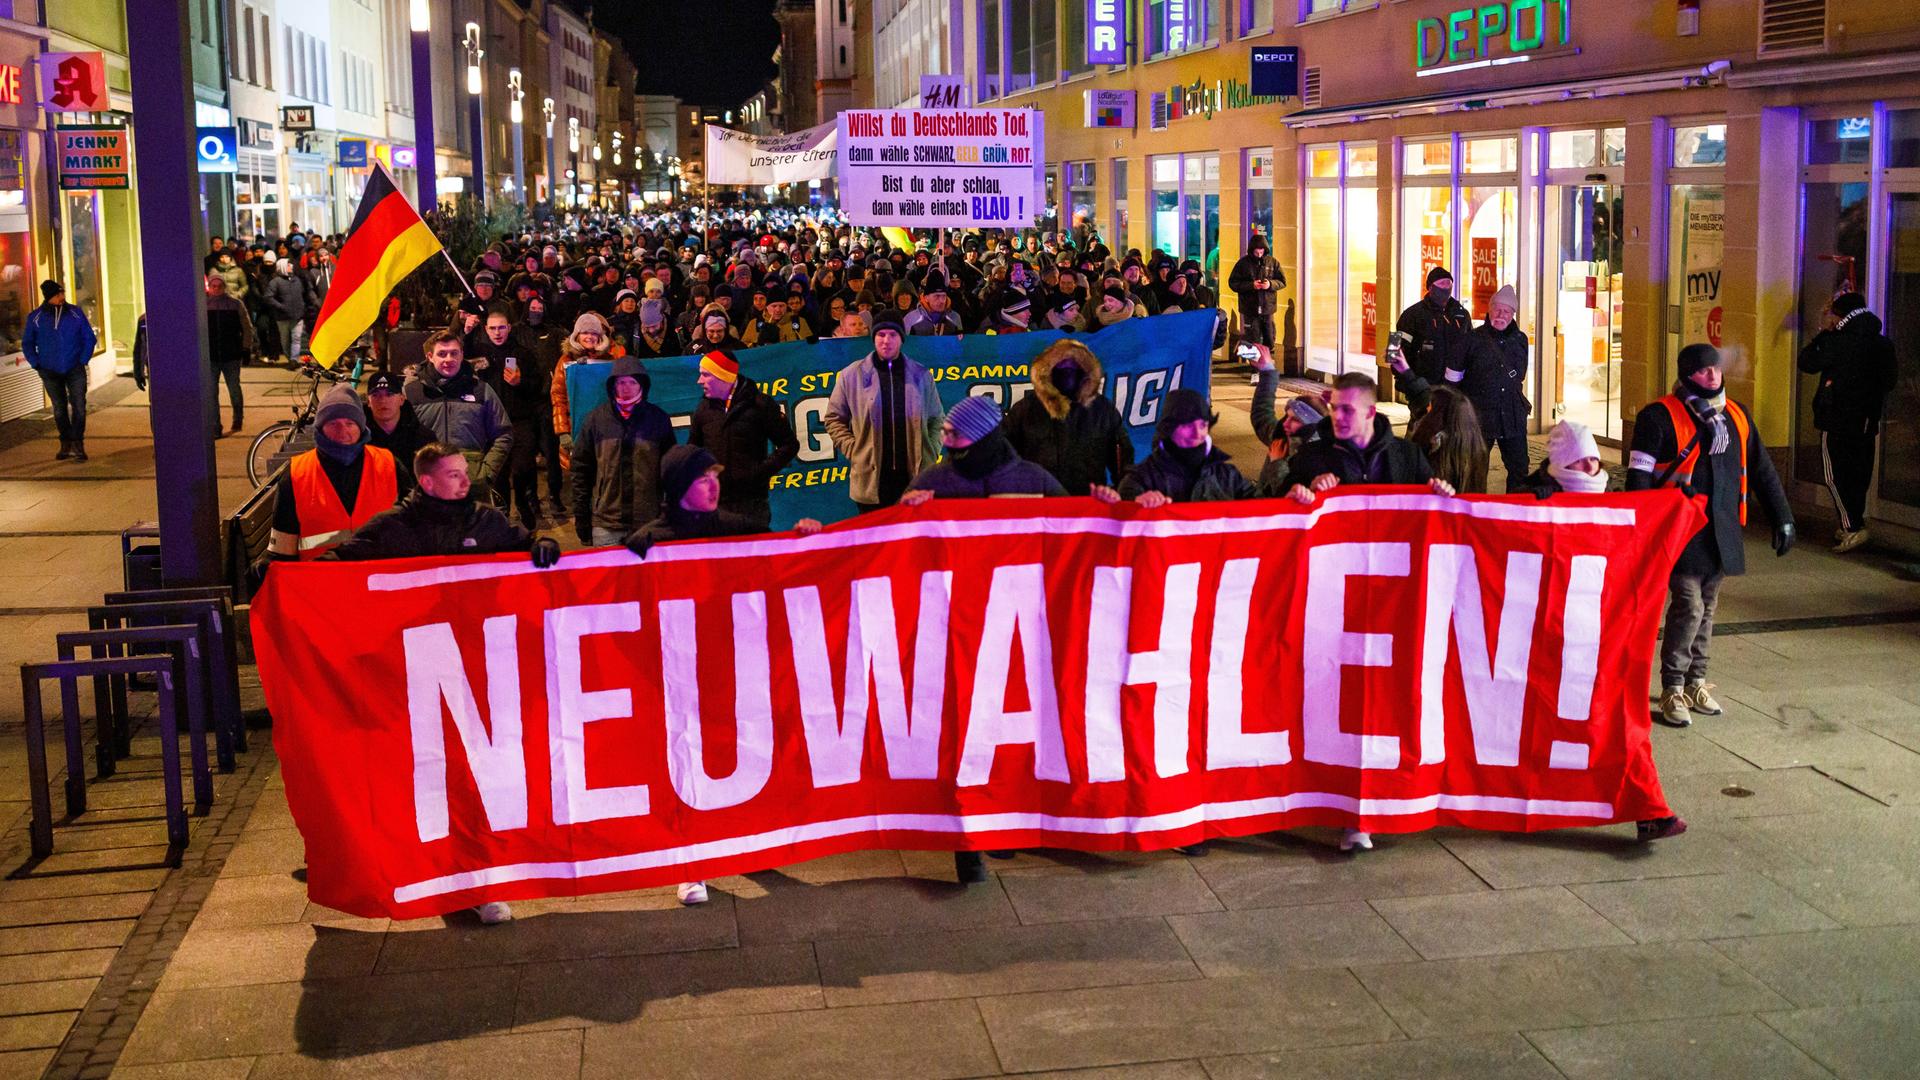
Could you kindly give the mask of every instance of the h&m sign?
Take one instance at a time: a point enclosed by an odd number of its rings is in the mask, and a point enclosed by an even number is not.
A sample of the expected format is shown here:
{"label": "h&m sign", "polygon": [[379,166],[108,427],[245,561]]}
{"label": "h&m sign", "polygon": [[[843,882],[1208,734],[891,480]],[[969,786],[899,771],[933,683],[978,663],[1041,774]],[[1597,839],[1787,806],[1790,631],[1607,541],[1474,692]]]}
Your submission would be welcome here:
{"label": "h&m sign", "polygon": [[1497,0],[1487,4],[1461,8],[1443,16],[1417,19],[1415,32],[1417,69],[1428,69],[1442,64],[1484,66],[1526,60],[1527,54],[1544,47],[1569,45],[1571,37],[1572,0]]}

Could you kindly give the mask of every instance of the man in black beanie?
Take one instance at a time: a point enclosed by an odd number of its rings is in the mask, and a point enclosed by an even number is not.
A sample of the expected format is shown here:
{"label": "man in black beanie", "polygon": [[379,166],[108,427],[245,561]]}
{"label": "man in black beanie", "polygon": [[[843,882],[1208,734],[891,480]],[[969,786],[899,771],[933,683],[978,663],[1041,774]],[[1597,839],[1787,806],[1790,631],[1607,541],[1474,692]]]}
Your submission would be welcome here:
{"label": "man in black beanie", "polygon": [[1203,395],[1192,389],[1180,388],[1167,394],[1157,422],[1154,451],[1121,480],[1118,495],[1150,508],[1174,502],[1234,500],[1255,497],[1254,489],[1226,454],[1214,446],[1209,430],[1218,418]]}
{"label": "man in black beanie", "polygon": [[359,399],[350,386],[337,385],[326,394],[317,410],[312,430],[315,448],[292,458],[277,483],[275,513],[270,539],[269,558],[276,560],[312,560],[335,548],[374,517],[396,505],[413,487],[413,478],[389,451],[368,444],[368,424]]}
{"label": "man in black beanie", "polygon": [[1724,576],[1744,573],[1743,533],[1750,494],[1757,495],[1773,525],[1773,548],[1783,557],[1795,542],[1795,524],[1784,491],[1747,409],[1725,396],[1722,355],[1712,345],[1697,343],[1683,347],[1678,358],[1679,379],[1670,393],[1641,409],[1635,419],[1626,483],[1628,492],[1675,485],[1708,496],[1707,521],[1678,556],[1669,581],[1669,601],[1661,647],[1662,691],[1657,719],[1673,728],[1689,726],[1693,712],[1716,717],[1722,712],[1705,677],[1718,592]]}
{"label": "man in black beanie", "polygon": [[823,421],[837,451],[849,461],[849,495],[861,513],[894,505],[916,473],[940,458],[939,440],[945,413],[929,371],[902,353],[905,331],[900,315],[890,309],[874,313],[872,352],[841,370],[836,376]]}
{"label": "man in black beanie", "polygon": [[[1441,383],[1447,370],[1463,371],[1467,369],[1471,344],[1472,323],[1468,312],[1453,296],[1454,280],[1449,270],[1435,266],[1426,275],[1424,296],[1400,314],[1395,329],[1411,338],[1404,351],[1413,373],[1433,386]],[[1426,413],[1430,394],[1409,391],[1410,420],[1417,421]]]}
{"label": "man in black beanie", "polygon": [[1834,551],[1844,554],[1861,546],[1869,539],[1865,524],[1866,499],[1873,472],[1878,432],[1885,402],[1897,383],[1899,370],[1893,345],[1860,293],[1849,291],[1834,298],[1823,329],[1801,351],[1798,362],[1799,371],[1819,377],[1812,404],[1814,424],[1821,433],[1821,447],[1826,480],[1839,520]]}

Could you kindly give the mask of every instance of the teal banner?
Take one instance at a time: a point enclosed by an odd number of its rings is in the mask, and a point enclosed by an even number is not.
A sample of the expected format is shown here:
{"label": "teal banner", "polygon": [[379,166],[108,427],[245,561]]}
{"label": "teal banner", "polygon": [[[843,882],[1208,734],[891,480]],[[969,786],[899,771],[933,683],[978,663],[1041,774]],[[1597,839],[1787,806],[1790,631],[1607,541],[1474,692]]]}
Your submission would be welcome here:
{"label": "teal banner", "polygon": [[[823,339],[816,343],[789,343],[742,350],[736,354],[743,373],[784,406],[801,446],[797,459],[771,481],[772,527],[783,530],[802,517],[832,522],[853,516],[854,506],[847,493],[848,462],[834,450],[824,419],[836,374],[871,351],[871,339]],[[1105,370],[1105,391],[1129,426],[1138,459],[1149,454],[1162,399],[1168,391],[1184,386],[1208,393],[1215,312],[1199,311],[1132,319],[1099,331],[1072,336],[1093,351]],[[1041,351],[1065,335],[1057,330],[1016,334],[906,338],[905,354],[931,371],[943,403],[949,408],[965,396],[984,395],[1007,407],[1032,390],[1028,365]],[[696,381],[697,357],[646,360],[651,383],[648,399],[672,416],[681,443],[701,396]],[[574,364],[566,370],[570,410],[576,431],[590,411],[604,402],[611,363]]]}

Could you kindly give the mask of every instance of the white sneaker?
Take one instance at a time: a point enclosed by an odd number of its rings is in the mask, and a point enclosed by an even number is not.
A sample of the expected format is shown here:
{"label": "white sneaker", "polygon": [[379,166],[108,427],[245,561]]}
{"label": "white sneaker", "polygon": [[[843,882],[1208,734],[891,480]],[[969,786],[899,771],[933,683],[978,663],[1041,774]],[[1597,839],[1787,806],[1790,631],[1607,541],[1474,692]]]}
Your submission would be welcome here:
{"label": "white sneaker", "polygon": [[1857,530],[1840,532],[1832,550],[1837,554],[1842,554],[1850,552],[1866,544],[1869,538],[1868,530],[1862,528]]}
{"label": "white sneaker", "polygon": [[1690,696],[1683,687],[1668,687],[1660,698],[1659,711],[1655,718],[1661,723],[1671,727],[1682,728],[1690,726],[1692,719],[1690,709]]}
{"label": "white sneaker", "polygon": [[1718,716],[1723,714],[1722,706],[1709,694],[1714,685],[1703,681],[1688,684],[1688,703],[1691,711],[1710,716]]}
{"label": "white sneaker", "polygon": [[509,903],[496,901],[486,903],[473,908],[483,925],[495,925],[512,920],[513,912]]}
{"label": "white sneaker", "polygon": [[678,885],[677,894],[679,901],[684,905],[692,906],[706,903],[709,898],[707,887],[704,882],[686,882]]}
{"label": "white sneaker", "polygon": [[1358,850],[1370,850],[1374,847],[1369,833],[1351,828],[1345,828],[1338,848],[1343,852],[1350,852]]}

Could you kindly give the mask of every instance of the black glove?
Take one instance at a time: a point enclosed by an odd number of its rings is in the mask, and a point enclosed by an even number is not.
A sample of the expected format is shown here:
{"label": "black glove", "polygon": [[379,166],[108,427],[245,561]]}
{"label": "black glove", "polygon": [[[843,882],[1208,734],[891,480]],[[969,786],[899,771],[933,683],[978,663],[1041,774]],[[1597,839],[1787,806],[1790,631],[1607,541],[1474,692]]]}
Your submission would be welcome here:
{"label": "black glove", "polygon": [[1549,486],[1543,484],[1532,488],[1531,491],[1536,500],[1544,501],[1550,497],[1553,492]]}
{"label": "black glove", "polygon": [[637,531],[626,539],[625,545],[633,554],[644,560],[653,543],[653,539],[641,531]]}
{"label": "black glove", "polygon": [[1775,526],[1773,533],[1773,546],[1777,556],[1784,557],[1794,546],[1796,539],[1796,531],[1793,522],[1785,522]]}
{"label": "black glove", "polygon": [[1690,483],[1683,482],[1677,485],[1678,489],[1686,498],[1690,500],[1696,497],[1697,493]]}
{"label": "black glove", "polygon": [[531,564],[538,569],[546,569],[555,565],[561,557],[561,549],[557,541],[549,537],[539,537],[534,540],[531,547]]}

